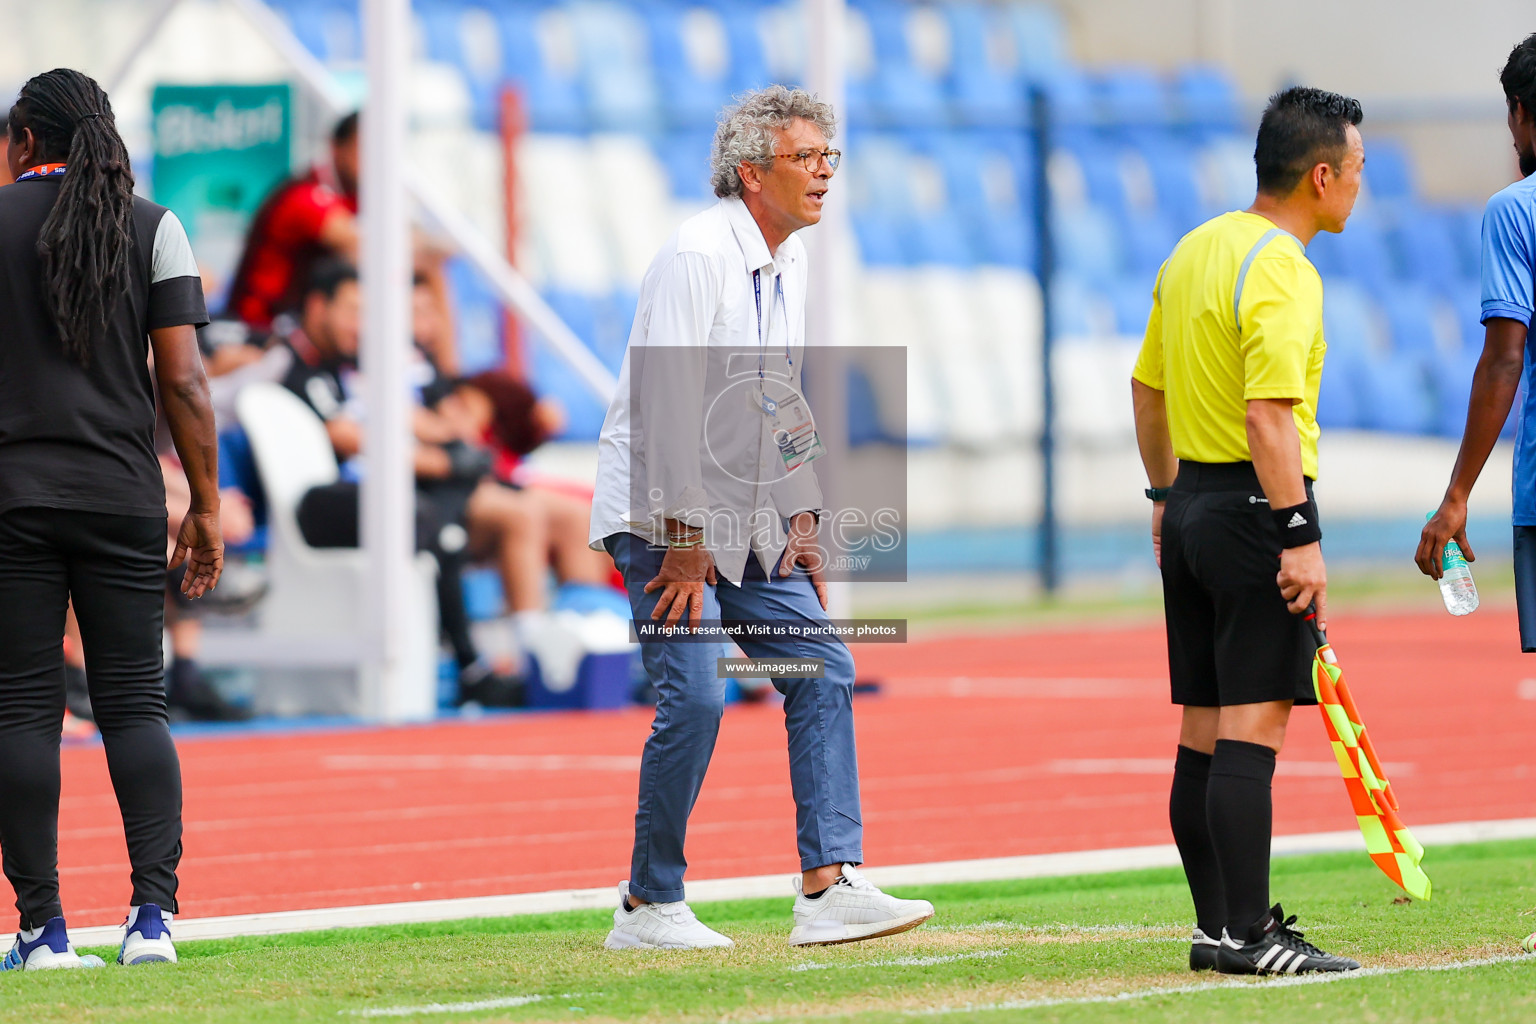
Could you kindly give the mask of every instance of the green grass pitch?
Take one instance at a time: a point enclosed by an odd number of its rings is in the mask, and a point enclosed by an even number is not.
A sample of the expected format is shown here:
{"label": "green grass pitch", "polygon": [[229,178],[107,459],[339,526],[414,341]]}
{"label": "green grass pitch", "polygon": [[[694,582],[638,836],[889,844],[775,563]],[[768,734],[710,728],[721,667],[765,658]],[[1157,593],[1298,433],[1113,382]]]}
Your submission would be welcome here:
{"label": "green grass pitch", "polygon": [[[1190,910],[1181,874],[1169,869],[1064,878],[934,887],[921,891],[938,906],[935,920],[905,935],[845,946],[789,949],[789,898],[697,905],[704,920],[738,940],[732,951],[607,951],[601,948],[610,913],[598,911],[181,944],[179,966],[0,974],[0,1020],[37,1022],[550,1021],[874,1021],[919,1020],[1183,1022],[1210,1019],[1285,1019],[1389,1021],[1524,1020],[1536,1007],[1536,957],[1520,958],[1518,941],[1536,928],[1535,840],[1435,849],[1425,860],[1437,889],[1433,903],[1408,902],[1360,855],[1320,855],[1277,860],[1273,894],[1323,948],[1355,957],[1381,973],[1315,985],[1191,975],[1185,967]],[[1428,968],[1488,958],[1497,962],[1451,970]]]}

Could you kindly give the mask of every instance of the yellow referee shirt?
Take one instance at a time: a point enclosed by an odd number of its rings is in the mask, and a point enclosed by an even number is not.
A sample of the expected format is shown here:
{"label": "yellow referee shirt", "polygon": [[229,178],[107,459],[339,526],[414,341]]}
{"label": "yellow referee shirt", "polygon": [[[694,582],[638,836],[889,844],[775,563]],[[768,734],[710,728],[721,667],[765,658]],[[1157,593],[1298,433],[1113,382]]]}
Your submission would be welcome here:
{"label": "yellow referee shirt", "polygon": [[1304,475],[1317,477],[1317,401],[1326,345],[1322,325],[1322,283],[1298,239],[1257,214],[1230,211],[1194,229],[1181,240],[1159,271],[1151,314],[1133,377],[1150,387],[1164,391],[1172,445],[1178,459],[1210,463],[1251,461],[1245,426],[1246,401],[1252,399],[1293,399]]}

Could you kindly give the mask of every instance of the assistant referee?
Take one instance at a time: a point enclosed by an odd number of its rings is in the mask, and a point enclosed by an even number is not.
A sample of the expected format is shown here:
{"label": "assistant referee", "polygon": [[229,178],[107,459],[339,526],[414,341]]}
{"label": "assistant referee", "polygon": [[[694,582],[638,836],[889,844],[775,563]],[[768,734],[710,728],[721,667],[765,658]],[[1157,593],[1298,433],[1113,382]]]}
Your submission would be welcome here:
{"label": "assistant referee", "polygon": [[1344,971],[1360,965],[1308,944],[1278,906],[1269,906],[1269,860],[1272,825],[1271,781],[1293,703],[1314,703],[1309,675],[1314,648],[1301,614],[1315,603],[1320,621],[1326,612],[1326,577],[1312,483],[1318,474],[1316,408],[1324,356],[1321,279],[1305,255],[1305,245],[1320,231],[1341,232],[1358,196],[1364,157],[1357,100],[1300,86],[1272,96],[1262,118],[1256,143],[1257,197],[1249,210],[1219,215],[1183,237],[1159,271],[1151,314],[1132,382],[1138,444],[1151,486],[1153,544],[1162,572],[1173,702],[1184,707],[1170,801],[1170,819],[1197,913],[1189,966],[1236,974]]}
{"label": "assistant referee", "polygon": [[61,68],[28,80],[8,116],[8,163],[17,181],[0,189],[0,427],[0,840],[5,874],[16,892],[21,928],[0,969],[75,967],[100,959],[78,957],[70,943],[60,903],[57,858],[61,728],[65,697],[63,642],[66,608],[72,601],[82,635],[91,700],[123,822],[133,887],[120,963],[176,960],[167,925],[175,910],[182,832],[180,766],[167,724],[162,635],[167,526],[164,482],[155,450],[156,387],[191,489],[191,510],[180,525],[172,566],[187,561],[182,591],[196,598],[216,583],[222,564],[214,421],[194,329],[208,320],[196,265],[183,228],[170,211],[134,196],[132,171],[106,95],[92,78]]}

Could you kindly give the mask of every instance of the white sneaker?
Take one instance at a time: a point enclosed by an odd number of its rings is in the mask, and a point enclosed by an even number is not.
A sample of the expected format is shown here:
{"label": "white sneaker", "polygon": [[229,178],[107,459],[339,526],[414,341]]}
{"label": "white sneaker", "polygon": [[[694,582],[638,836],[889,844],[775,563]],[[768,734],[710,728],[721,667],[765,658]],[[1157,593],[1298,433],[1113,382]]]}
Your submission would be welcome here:
{"label": "white sneaker", "polygon": [[619,883],[620,904],[614,913],[614,927],[603,944],[609,949],[643,948],[679,949],[729,947],[735,945],[731,939],[714,931],[700,922],[685,902],[648,903],[636,906],[634,910],[625,910],[624,901],[628,896],[628,881]]}
{"label": "white sneaker", "polygon": [[894,934],[914,928],[934,915],[934,908],[929,901],[899,899],[886,894],[871,883],[851,864],[844,864],[840,878],[817,899],[807,899],[802,891],[802,878],[793,879],[797,895],[793,911],[796,924],[789,938],[790,945],[797,946],[845,943]]}
{"label": "white sneaker", "polygon": [[164,912],[154,903],[130,908],[124,939],[119,951],[118,962],[124,965],[156,963],[177,963],[177,956],[168,927],[173,917],[172,913]]}
{"label": "white sneaker", "polygon": [[102,967],[105,961],[92,954],[78,955],[69,939],[64,917],[54,917],[34,931],[18,933],[15,944],[0,962],[0,970],[78,968]]}

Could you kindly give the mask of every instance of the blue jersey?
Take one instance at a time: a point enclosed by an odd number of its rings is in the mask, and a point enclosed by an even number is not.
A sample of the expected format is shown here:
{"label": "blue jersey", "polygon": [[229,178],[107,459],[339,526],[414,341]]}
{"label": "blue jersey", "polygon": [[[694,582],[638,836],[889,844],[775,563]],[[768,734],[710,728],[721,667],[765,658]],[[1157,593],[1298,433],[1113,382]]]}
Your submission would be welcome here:
{"label": "blue jersey", "polygon": [[1493,196],[1486,205],[1482,228],[1482,259],[1481,321],[1496,317],[1513,319],[1527,325],[1524,380],[1517,424],[1513,473],[1513,523],[1517,526],[1536,526],[1536,388],[1530,387],[1533,368],[1536,364],[1536,334],[1530,331],[1536,306],[1536,195],[1536,174],[1510,185]]}

